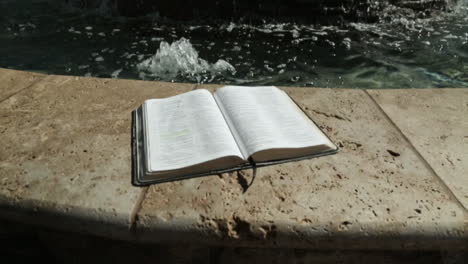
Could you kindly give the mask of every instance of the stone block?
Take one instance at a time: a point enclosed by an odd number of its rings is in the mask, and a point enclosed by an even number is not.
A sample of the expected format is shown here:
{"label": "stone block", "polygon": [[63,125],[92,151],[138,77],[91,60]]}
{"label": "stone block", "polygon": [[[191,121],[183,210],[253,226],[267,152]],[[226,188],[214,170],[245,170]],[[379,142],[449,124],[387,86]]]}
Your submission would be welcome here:
{"label": "stone block", "polygon": [[131,187],[131,111],[148,98],[166,97],[191,90],[195,85],[124,80],[85,78],[65,76],[49,76],[28,89],[9,98],[0,104],[1,127],[0,146],[0,214],[2,218],[67,230],[81,231],[110,236],[127,235],[133,212],[143,188]]}
{"label": "stone block", "polygon": [[461,202],[465,208],[468,208],[468,89],[413,89],[395,90],[370,90],[368,91],[393,122],[400,128],[402,132],[414,146]]}
{"label": "stone block", "polygon": [[[285,247],[327,249],[419,249],[466,248],[468,239],[465,229],[466,211],[415,151],[397,128],[393,125],[365,91],[361,90],[302,88],[283,88],[341,149],[336,155],[237,172],[154,185],[150,187],[137,217],[136,236],[140,241],[170,243],[188,243],[256,247]],[[206,86],[213,90],[216,86]]]}

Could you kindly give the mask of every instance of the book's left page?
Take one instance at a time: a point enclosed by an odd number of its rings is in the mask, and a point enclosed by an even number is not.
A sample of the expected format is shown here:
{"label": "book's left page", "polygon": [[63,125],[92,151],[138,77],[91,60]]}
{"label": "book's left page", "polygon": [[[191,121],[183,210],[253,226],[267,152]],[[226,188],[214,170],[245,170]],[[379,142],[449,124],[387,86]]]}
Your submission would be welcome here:
{"label": "book's left page", "polygon": [[[243,157],[229,128],[211,93],[203,88],[168,98],[147,100],[143,105],[143,127],[146,168],[148,174],[161,173],[194,166],[205,170],[214,169],[225,166],[234,166],[245,162]],[[212,168],[195,165],[211,164]],[[223,158],[228,159],[231,164],[223,163]],[[196,172],[191,170],[185,172]]]}

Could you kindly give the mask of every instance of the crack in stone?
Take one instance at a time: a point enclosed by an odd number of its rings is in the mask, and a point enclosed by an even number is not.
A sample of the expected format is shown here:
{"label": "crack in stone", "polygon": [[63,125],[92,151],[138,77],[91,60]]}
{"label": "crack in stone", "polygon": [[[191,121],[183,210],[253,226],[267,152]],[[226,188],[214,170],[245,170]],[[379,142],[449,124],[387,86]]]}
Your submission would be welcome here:
{"label": "crack in stone", "polygon": [[316,110],[312,109],[313,112],[317,114],[322,115],[326,117],[339,119],[340,120],[344,120],[352,122],[351,121],[350,119],[349,119],[336,114],[330,114]]}

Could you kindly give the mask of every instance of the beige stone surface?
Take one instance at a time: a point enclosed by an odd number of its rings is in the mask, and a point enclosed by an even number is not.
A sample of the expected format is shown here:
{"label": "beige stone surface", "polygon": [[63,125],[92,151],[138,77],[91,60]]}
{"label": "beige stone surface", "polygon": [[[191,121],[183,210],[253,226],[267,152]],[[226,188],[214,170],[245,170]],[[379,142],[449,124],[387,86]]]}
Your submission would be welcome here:
{"label": "beige stone surface", "polygon": [[468,208],[468,89],[420,89],[416,90],[370,90],[369,92],[386,113],[408,138],[424,158],[453,192],[466,208]]}
{"label": "beige stone surface", "polygon": [[[60,76],[48,76],[0,69],[0,217],[4,219],[75,231],[155,242],[227,245],[263,247],[294,247],[324,249],[455,249],[468,247],[467,212],[456,198],[466,205],[466,166],[467,90],[383,90],[369,92],[400,129],[393,125],[364,90],[284,88],[342,150],[337,155],[239,172],[161,184],[150,187],[137,216],[138,221],[134,232],[129,232],[130,219],[139,202],[138,198],[145,190],[130,185],[130,141],[131,111],[148,98],[166,97],[191,90],[196,85]],[[432,171],[402,135],[399,129],[405,134],[438,174]],[[218,86],[199,86],[213,90]],[[452,191],[448,190],[440,176]]]}
{"label": "beige stone surface", "polygon": [[131,111],[146,99],[164,97],[191,90],[195,85],[104,79],[84,78],[63,76],[49,76],[28,89],[9,98],[0,104],[0,215],[5,218],[70,230],[90,232],[115,236],[120,230],[124,234],[128,234],[129,219],[142,188],[131,187]]}
{"label": "beige stone surface", "polygon": [[20,71],[0,68],[0,102],[12,95],[30,86],[36,82],[47,76],[45,75],[36,73]]}
{"label": "beige stone surface", "polygon": [[416,154],[410,145],[363,90],[287,88],[285,89],[342,150],[336,155],[261,168],[239,172],[205,177],[155,185],[150,187],[138,215],[136,231],[137,238],[143,241],[209,243],[220,245],[301,247],[318,248],[349,249],[454,248],[467,247],[466,212],[436,176]]}

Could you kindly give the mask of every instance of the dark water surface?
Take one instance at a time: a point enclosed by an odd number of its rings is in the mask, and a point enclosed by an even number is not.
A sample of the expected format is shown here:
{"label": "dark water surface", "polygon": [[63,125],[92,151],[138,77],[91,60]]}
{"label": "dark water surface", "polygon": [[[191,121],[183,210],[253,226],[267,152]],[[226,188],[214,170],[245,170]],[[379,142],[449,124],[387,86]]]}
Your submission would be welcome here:
{"label": "dark water surface", "polygon": [[262,23],[251,23],[247,21],[214,23],[192,22],[176,23],[153,15],[135,18],[129,18],[113,15],[105,7],[89,10],[77,9],[56,0],[0,0],[0,67],[34,71],[55,74],[208,83],[223,83],[251,85],[275,85],[325,87],[386,88],[468,87],[468,4],[462,2],[449,13],[435,12],[429,19],[411,10],[389,6],[382,12],[380,22],[374,23],[352,22],[335,25],[280,23],[269,21]]}

